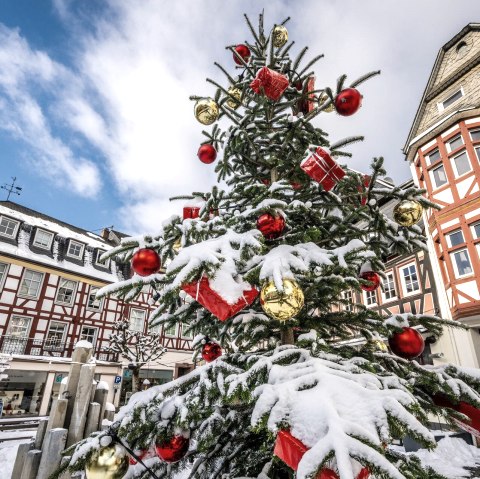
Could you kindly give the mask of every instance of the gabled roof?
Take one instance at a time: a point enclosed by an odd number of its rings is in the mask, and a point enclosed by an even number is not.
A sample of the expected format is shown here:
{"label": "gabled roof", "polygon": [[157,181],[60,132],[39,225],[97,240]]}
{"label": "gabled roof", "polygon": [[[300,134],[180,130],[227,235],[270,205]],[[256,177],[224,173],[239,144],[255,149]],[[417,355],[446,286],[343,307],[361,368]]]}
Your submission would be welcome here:
{"label": "gabled roof", "polygon": [[405,144],[402,151],[407,155],[412,140],[416,137],[418,127],[424,114],[427,103],[436,96],[446,89],[475,66],[480,63],[480,53],[473,59],[454,72],[437,85],[434,85],[444,58],[447,51],[469,32],[474,31],[480,31],[480,23],[470,23],[444,45],[440,50],[438,54],[415,116]]}

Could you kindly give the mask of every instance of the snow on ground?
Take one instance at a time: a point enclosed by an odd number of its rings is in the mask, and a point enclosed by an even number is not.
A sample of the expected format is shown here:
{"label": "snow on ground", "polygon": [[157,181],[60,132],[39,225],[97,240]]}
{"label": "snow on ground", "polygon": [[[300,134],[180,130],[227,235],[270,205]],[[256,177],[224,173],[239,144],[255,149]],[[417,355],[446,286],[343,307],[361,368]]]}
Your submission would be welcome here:
{"label": "snow on ground", "polygon": [[4,442],[0,442],[0,479],[10,479],[12,472],[17,451],[19,444],[29,441],[24,439],[22,440],[8,441]]}
{"label": "snow on ground", "polygon": [[434,451],[422,450],[417,451],[415,454],[422,462],[422,464],[432,467],[434,470],[450,479],[458,479],[471,477],[467,467],[472,468],[480,466],[480,449],[467,444],[460,438],[445,437],[438,442],[438,446]]}

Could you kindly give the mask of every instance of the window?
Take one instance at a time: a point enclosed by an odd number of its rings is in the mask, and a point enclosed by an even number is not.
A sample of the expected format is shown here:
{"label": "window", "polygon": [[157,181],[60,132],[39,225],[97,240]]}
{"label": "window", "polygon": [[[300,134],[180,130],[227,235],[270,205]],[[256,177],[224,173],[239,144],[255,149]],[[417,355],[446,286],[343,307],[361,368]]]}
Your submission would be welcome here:
{"label": "window", "polygon": [[177,324],[175,324],[167,328],[166,326],[165,331],[165,335],[168,336],[174,336],[176,337],[178,335],[177,330]]}
{"label": "window", "polygon": [[149,333],[160,334],[161,334],[161,325],[162,324],[158,323],[157,324],[153,326],[149,324],[148,328],[149,332]]}
{"label": "window", "polygon": [[369,306],[377,304],[377,301],[376,290],[372,290],[374,291],[366,291],[365,294],[366,302],[367,306]]}
{"label": "window", "polygon": [[7,275],[7,273],[8,265],[4,263],[0,263],[0,291],[2,287],[4,282]]}
{"label": "window", "polygon": [[43,249],[50,249],[53,240],[54,234],[50,232],[39,229],[37,229],[33,243],[33,245]]}
{"label": "window", "polygon": [[447,108],[460,99],[463,95],[463,93],[462,89],[459,89],[444,100],[443,102],[439,103],[439,110],[443,110]]}
{"label": "window", "polygon": [[476,155],[478,160],[480,161],[480,147],[476,147],[478,148],[475,148]]}
{"label": "window", "polygon": [[427,165],[431,165],[431,164],[435,163],[441,159],[440,153],[438,148],[432,151],[432,152],[425,156],[425,158]]}
{"label": "window", "polygon": [[460,229],[446,235],[447,241],[449,247],[454,247],[456,246],[465,243],[464,238],[462,230],[461,231]]}
{"label": "window", "polygon": [[64,339],[66,331],[66,324],[62,323],[55,322],[51,322],[47,334],[45,342],[45,349],[64,349]]}
{"label": "window", "polygon": [[97,299],[96,296],[97,291],[98,292],[99,288],[91,285],[87,303],[87,308],[92,310],[99,311],[102,309],[103,298],[101,299]]}
{"label": "window", "polygon": [[389,300],[394,298],[397,296],[395,288],[394,276],[393,272],[388,272],[390,273],[386,273],[386,278],[383,284],[384,290],[384,295],[386,300]]}
{"label": "window", "polygon": [[436,168],[434,168],[431,172],[433,182],[436,188],[437,188],[447,183],[447,179],[443,165],[440,166]]}
{"label": "window", "polygon": [[23,354],[28,340],[28,336],[30,328],[31,318],[14,315],[12,315],[9,322],[8,329],[3,341],[2,349],[2,353],[13,354]]}
{"label": "window", "polygon": [[343,292],[343,298],[346,302],[346,304],[344,306],[346,311],[351,312],[353,311],[353,292],[350,290],[348,290]]}
{"label": "window", "polygon": [[104,267],[108,268],[110,264],[110,259],[104,260],[106,261],[101,261],[100,259],[102,255],[103,254],[107,251],[104,250],[97,250],[96,260],[96,264]]}
{"label": "window", "polygon": [[457,251],[450,253],[456,274],[457,277],[468,275],[473,273],[473,271],[467,249],[462,249],[464,250]]}
{"label": "window", "polygon": [[71,240],[69,240],[69,245],[67,253],[67,257],[68,256],[75,258],[81,259],[83,255],[84,245],[81,243]]}
{"label": "window", "polygon": [[450,140],[446,143],[447,149],[450,153],[451,152],[459,148],[463,145],[463,140],[460,134]]}
{"label": "window", "polygon": [[470,163],[468,159],[466,151],[463,151],[462,153],[458,155],[453,158],[452,159],[456,172],[456,176],[460,176],[472,170],[471,169]]}
{"label": "window", "polygon": [[15,238],[17,233],[18,229],[20,223],[19,222],[6,217],[2,216],[0,220],[0,235],[10,238]]}
{"label": "window", "polygon": [[472,231],[472,235],[473,233],[474,238],[480,238],[480,222],[478,223],[474,223],[476,224],[471,225]]}
{"label": "window", "polygon": [[456,47],[456,52],[458,57],[461,58],[467,53],[468,49],[467,43],[465,41],[461,41]]}
{"label": "window", "polygon": [[90,342],[94,346],[96,341],[98,329],[99,328],[87,326],[83,326],[81,330],[80,339],[80,340],[84,340]]}
{"label": "window", "polygon": [[60,283],[56,298],[56,302],[67,305],[72,305],[74,297],[77,283],[74,281],[61,278],[60,277]]}
{"label": "window", "polygon": [[19,292],[19,295],[28,297],[33,298],[37,298],[39,294],[41,285],[43,278],[43,273],[38,272],[30,270],[25,270],[22,280]]}
{"label": "window", "polygon": [[144,330],[144,326],[146,314],[146,310],[133,309],[132,307],[130,314],[130,329],[135,331],[139,331],[143,332]]}
{"label": "window", "polygon": [[405,294],[411,294],[420,289],[417,275],[416,266],[412,264],[402,268],[401,267],[401,272],[403,280],[404,290],[405,288]]}
{"label": "window", "polygon": [[188,326],[184,324],[182,324],[182,337],[187,338],[191,338],[193,337],[191,332],[186,332],[186,331],[188,328]]}
{"label": "window", "polygon": [[473,142],[480,141],[480,129],[475,129],[477,130],[470,130],[470,134],[472,141]]}

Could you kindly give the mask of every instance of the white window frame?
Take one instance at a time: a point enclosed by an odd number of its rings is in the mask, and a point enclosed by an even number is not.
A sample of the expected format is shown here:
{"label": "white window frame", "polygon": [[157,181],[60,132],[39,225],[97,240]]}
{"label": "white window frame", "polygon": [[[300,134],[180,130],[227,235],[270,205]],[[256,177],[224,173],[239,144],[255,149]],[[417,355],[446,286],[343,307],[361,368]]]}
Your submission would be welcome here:
{"label": "white window frame", "polygon": [[[81,260],[83,257],[85,245],[83,243],[75,241],[76,240],[69,239],[69,241],[66,256],[77,259]],[[76,245],[80,246],[80,254],[77,256],[70,253],[70,248],[72,245]]]}
{"label": "white window frame", "polygon": [[[368,307],[369,306],[374,306],[378,305],[378,300],[377,289],[376,289],[372,291],[363,291],[364,300],[364,304]],[[369,302],[371,298],[374,298],[374,302]]]}
{"label": "white window frame", "polygon": [[[437,103],[438,111],[442,112],[448,109],[454,105],[464,97],[465,95],[464,90],[462,85],[460,88],[450,92],[447,97],[443,100]],[[461,97],[456,100],[445,108],[444,104],[447,101],[456,94],[459,90],[461,93]]]}
{"label": "white window frame", "polygon": [[[446,173],[444,164],[443,163],[437,166],[436,166],[430,170],[429,171],[430,176],[432,184],[434,185],[434,189],[438,189],[445,186],[446,185],[448,185],[448,179]],[[445,183],[440,184],[442,185],[437,185],[434,175],[434,171],[439,169],[442,168],[443,168],[445,175],[446,179]]]}
{"label": "white window frame", "polygon": [[50,321],[48,329],[45,336],[44,345],[44,349],[48,350],[52,350],[59,349],[59,346],[60,347],[64,348],[58,344],[49,345],[48,343],[49,339],[49,335],[52,325],[60,325],[64,327],[63,331],[62,336],[60,339],[59,343],[65,343],[65,340],[68,329],[68,324],[60,321]]}
{"label": "white window frame", "polygon": [[99,328],[94,326],[88,325],[82,325],[80,332],[80,340],[84,340],[86,339],[82,338],[83,334],[83,329],[86,328],[92,329],[95,330],[94,334],[93,341],[89,341],[87,338],[86,340],[90,342],[95,347],[97,339],[98,339],[98,330]]}
{"label": "white window frame", "polygon": [[[455,178],[459,178],[470,173],[472,170],[472,164],[471,164],[469,156],[466,150],[462,151],[456,155],[451,157],[450,160],[455,176]],[[466,158],[469,166],[469,170],[465,171],[464,173],[460,174],[457,169],[457,166],[454,160],[464,154]]]}
{"label": "white window frame", "polygon": [[[465,243],[465,238],[463,232],[464,231],[460,228],[457,229],[445,234],[446,239],[447,241],[447,245],[450,247],[448,248],[453,248],[458,246],[461,244]],[[461,243],[454,245],[452,243],[451,239],[451,235],[458,233],[459,231],[462,235],[462,237],[463,241]]]}
{"label": "white window frame", "polygon": [[[78,282],[75,281],[67,278],[60,277],[59,279],[58,288],[55,297],[55,303],[61,305],[67,306],[71,306],[74,304],[75,300],[76,293],[78,286]],[[61,289],[66,289],[65,287],[61,285],[62,281],[66,281],[71,282],[74,284],[72,291],[71,298],[69,302],[59,300],[58,298],[60,293]]]}
{"label": "white window frame", "polygon": [[96,252],[95,264],[101,267],[105,268],[109,268],[110,266],[110,258],[107,259],[106,262],[100,262],[99,259],[100,258],[102,254],[108,252],[105,250],[97,249]]}
{"label": "white window frame", "polygon": [[[143,333],[145,330],[145,324],[147,313],[148,312],[144,309],[136,308],[131,308],[130,310],[129,323],[129,329],[133,331],[138,331]],[[134,311],[141,312],[143,315],[143,320],[142,329],[133,328],[132,325],[132,319],[133,313]],[[140,318],[134,318],[137,320]]]}
{"label": "white window frame", "polygon": [[[425,161],[428,167],[429,166],[435,164],[442,160],[442,158],[440,154],[439,149],[440,148],[436,147],[428,154],[424,155]],[[432,162],[430,159],[430,158],[434,152],[438,152],[439,154],[439,158],[436,160]]]}
{"label": "white window frame", "polygon": [[452,142],[458,138],[460,138],[461,142],[462,142],[462,146],[465,146],[465,143],[463,138],[460,132],[459,133],[445,143],[447,151],[450,153],[453,151],[454,151],[459,148],[459,147],[454,150],[451,147],[451,142]]}
{"label": "white window frame", "polygon": [[164,335],[170,337],[178,337],[178,324],[175,324],[175,332],[176,333],[172,334],[168,332],[167,331],[168,328],[164,327]]}
{"label": "white window frame", "polygon": [[11,235],[5,234],[7,233],[0,232],[0,236],[7,237],[5,238],[15,239],[17,235],[20,224],[20,221],[15,220],[7,216],[1,215],[0,216],[0,225],[2,224],[1,223],[4,219],[15,224],[13,232]]}
{"label": "white window frame", "polygon": [[193,337],[192,333],[189,333],[189,335],[185,335],[184,333],[184,329],[186,329],[186,326],[182,323],[181,333],[181,337],[187,339],[193,339]]}
{"label": "white window frame", "polygon": [[[32,245],[38,248],[44,249],[46,250],[50,250],[53,242],[54,237],[54,233],[49,231],[38,228],[37,227]],[[35,243],[37,242],[37,237],[39,233],[43,233],[51,236],[50,237],[50,238],[47,245],[39,244]]]}
{"label": "white window frame", "polygon": [[[411,262],[399,268],[400,276],[399,274],[402,287],[403,295],[406,296],[410,296],[421,293],[422,290],[419,275],[419,271],[416,262]],[[408,292],[406,283],[405,279],[404,270],[411,267],[412,266],[414,266],[417,279],[418,289],[416,289],[410,292]]]}
{"label": "white window frame", "polygon": [[[90,311],[101,312],[103,308],[103,302],[104,298],[99,299],[99,304],[98,308],[93,306],[89,305],[90,301],[90,297],[97,292],[100,288],[96,286],[91,285],[89,289],[89,294],[88,292],[87,300],[86,309]],[[94,300],[94,304],[96,300]]]}
{"label": "white window frame", "polygon": [[476,140],[473,139],[472,133],[477,132],[480,134],[480,128],[474,128],[470,130],[469,131],[470,140],[471,140],[473,144],[474,140],[476,143],[476,141],[480,141],[480,138]]}
{"label": "white window frame", "polygon": [[[20,297],[32,299],[38,299],[42,286],[44,278],[44,274],[45,273],[34,270],[29,269],[25,269],[22,275],[22,279],[21,279],[18,292],[18,296]],[[37,274],[41,276],[41,278],[38,284],[38,288],[35,295],[31,295],[26,293],[21,293],[22,285],[25,281],[25,277],[27,273],[33,273]]]}
{"label": "white window frame", "polygon": [[[456,279],[457,278],[462,278],[474,275],[474,271],[473,266],[468,250],[468,248],[464,247],[466,248],[462,248],[449,252],[450,258],[451,263],[452,263]],[[470,265],[471,272],[466,273],[464,274],[460,274],[457,263],[454,257],[455,254],[461,253],[462,252],[466,252],[467,257]]]}
{"label": "white window frame", "polygon": [[0,267],[3,266],[5,266],[5,268],[3,272],[1,273],[0,280],[0,291],[1,291],[5,283],[6,279],[8,275],[9,267],[9,263],[0,262]]}
{"label": "white window frame", "polygon": [[343,304],[344,308],[345,311],[349,312],[353,312],[354,310],[354,294],[352,290],[346,290],[342,292],[342,296],[345,301],[349,301],[349,303],[347,304]]}
{"label": "white window frame", "polygon": [[[393,270],[385,273],[385,275],[387,279],[383,281],[382,295],[382,301],[383,303],[397,300],[398,296],[397,288],[394,271]],[[395,295],[389,298],[386,297],[386,293],[385,286],[388,282],[389,284],[388,277],[391,276],[393,284]]]}
{"label": "white window frame", "polygon": [[470,228],[472,233],[472,237],[475,239],[480,239],[480,235],[477,235],[475,230],[475,226],[480,226],[480,221],[477,221],[469,225]]}

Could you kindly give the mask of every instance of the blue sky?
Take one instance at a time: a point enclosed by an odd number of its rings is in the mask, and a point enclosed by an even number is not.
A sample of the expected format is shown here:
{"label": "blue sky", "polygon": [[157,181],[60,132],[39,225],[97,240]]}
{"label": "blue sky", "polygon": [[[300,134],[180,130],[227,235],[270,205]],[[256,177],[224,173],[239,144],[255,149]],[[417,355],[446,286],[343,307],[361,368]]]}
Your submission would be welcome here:
{"label": "blue sky", "polygon": [[[204,81],[207,76],[223,80],[212,64],[215,60],[232,69],[233,65],[224,45],[240,43],[250,37],[241,14],[248,13],[254,20],[263,4],[253,0],[194,0],[115,0],[107,1],[53,0],[0,0],[0,185],[16,176],[23,191],[19,203],[91,230],[111,225],[128,232],[152,231],[170,214],[181,211],[181,205],[168,202],[170,196],[208,188],[215,183],[214,166],[201,164],[195,154],[202,139],[201,127],[193,117],[189,94],[210,95],[214,90]],[[300,0],[292,1],[270,0],[264,4],[267,25],[292,16],[287,29],[298,46],[309,45],[311,53],[325,53],[325,59],[316,67],[317,85],[333,86],[336,78],[345,72],[351,80],[370,70],[381,69],[383,74],[362,87],[364,105],[356,116],[345,119],[334,114],[319,116],[318,123],[334,140],[361,133],[367,141],[351,148],[355,158],[349,161],[353,169],[364,170],[372,156],[384,155],[389,173],[398,183],[410,177],[401,150],[439,48],[469,22],[480,21],[480,2],[476,0],[405,0],[398,2],[379,0]]]}

